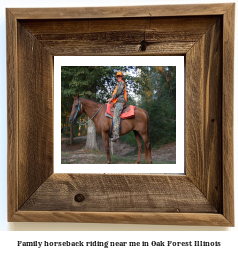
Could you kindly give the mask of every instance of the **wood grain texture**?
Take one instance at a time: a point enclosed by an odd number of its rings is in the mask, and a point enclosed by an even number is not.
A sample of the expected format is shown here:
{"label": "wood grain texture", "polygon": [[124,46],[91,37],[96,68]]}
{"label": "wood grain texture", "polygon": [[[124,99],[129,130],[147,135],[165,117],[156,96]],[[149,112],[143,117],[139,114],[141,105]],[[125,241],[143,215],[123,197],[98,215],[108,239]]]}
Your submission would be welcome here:
{"label": "wood grain texture", "polygon": [[[173,225],[201,225],[234,226],[233,161],[233,104],[234,8],[234,4],[144,6],[135,7],[32,9],[7,9],[8,132],[8,221],[52,221],[118,223],[139,223]],[[58,175],[53,172],[53,55],[117,55],[186,55],[186,176],[144,175]],[[80,192],[86,199],[81,203],[75,203],[74,196]],[[146,51],[140,51],[140,44],[143,39],[147,42]]]}
{"label": "wood grain texture", "polygon": [[[196,17],[174,17],[166,18],[162,17],[156,18],[157,17],[143,18],[125,18],[121,19],[117,18],[109,19],[98,19],[94,20],[90,19],[77,19],[55,20],[24,20],[18,21],[34,36],[38,36],[37,40],[46,39],[53,39],[58,36],[57,40],[73,36],[88,33],[95,38],[98,33],[116,32],[132,31],[143,31],[147,30],[151,32],[156,32],[162,35],[171,34],[175,33],[177,35],[186,35],[188,38],[199,35],[200,37],[215,23],[219,16],[215,15],[216,16]],[[118,36],[117,32],[114,37]]]}
{"label": "wood grain texture", "polygon": [[[109,21],[104,19],[100,20],[46,20],[37,20],[31,21],[22,19],[21,24],[53,55],[61,56],[64,55],[159,55],[179,55],[186,54],[210,27],[215,23],[218,18],[217,16],[210,16],[205,18],[199,17],[192,18],[190,17],[170,18],[169,23],[167,18],[155,18],[113,19]],[[148,45],[145,52],[140,51],[141,43],[144,39]]]}
{"label": "wood grain texture", "polygon": [[211,203],[218,211],[222,211],[222,152],[222,107],[221,103],[222,83],[222,22],[220,18],[207,32],[194,47],[190,50],[186,56],[186,133],[186,174],[205,195]]}
{"label": "wood grain texture", "polygon": [[19,208],[53,172],[53,61],[52,57],[47,50],[42,47],[40,43],[19,24],[18,23],[19,72],[18,76],[19,80],[19,137],[19,163],[18,176],[19,174],[18,185],[19,192],[18,196]]}
{"label": "wood grain texture", "polygon": [[[178,212],[187,213],[196,212],[215,213],[217,212],[204,196],[186,176],[130,175],[109,175],[97,174],[93,175],[83,174],[54,174],[47,180],[41,186],[22,207],[21,210],[36,211],[60,211],[65,210],[67,211],[110,212],[128,211],[133,212]],[[82,202],[76,202],[74,199],[76,194],[82,194],[86,199]]]}
{"label": "wood grain texture", "polygon": [[7,157],[8,171],[8,221],[12,216],[18,209],[18,146],[18,81],[17,72],[18,68],[17,45],[17,21],[7,9],[6,14],[7,49],[7,113],[8,111],[7,119],[7,123],[8,127],[7,131],[8,139],[8,148],[7,152],[8,158]]}
{"label": "wood grain texture", "polygon": [[180,5],[165,5],[137,6],[115,7],[101,7],[93,8],[95,7],[75,8],[11,8],[9,9],[16,18],[20,20],[21,19],[79,19],[77,18],[86,19],[88,18],[93,19],[109,18],[148,17],[155,17],[162,16],[160,17],[185,16],[215,15],[222,15],[233,5],[228,3],[223,4],[202,4]]}
{"label": "wood grain texture", "polygon": [[12,221],[21,222],[67,222],[90,223],[112,223],[135,224],[171,225],[212,226],[225,226],[227,227],[232,226],[223,215],[219,214],[205,213],[166,213],[144,212],[85,212],[63,211],[19,211],[13,216]]}
{"label": "wood grain texture", "polygon": [[162,42],[164,43],[158,43],[151,46],[147,47],[146,52],[140,50],[141,44],[137,42],[133,43],[123,44],[116,43],[118,44],[109,43],[111,44],[99,44],[101,43],[96,44],[90,43],[91,44],[85,43],[83,44],[78,42],[70,41],[49,41],[41,43],[52,55],[59,56],[106,56],[123,55],[128,56],[128,55],[132,56],[155,55],[182,55],[186,54],[186,52],[190,50],[194,43],[190,42],[172,43]]}
{"label": "wood grain texture", "polygon": [[235,13],[235,4],[232,6],[223,17],[223,75],[222,114],[222,127],[223,133],[222,137],[223,155],[222,160],[223,158],[223,200],[224,204],[223,211],[225,217],[234,225],[234,168],[233,155],[234,151],[233,144],[233,118],[234,98],[233,100],[234,92],[234,35]]}

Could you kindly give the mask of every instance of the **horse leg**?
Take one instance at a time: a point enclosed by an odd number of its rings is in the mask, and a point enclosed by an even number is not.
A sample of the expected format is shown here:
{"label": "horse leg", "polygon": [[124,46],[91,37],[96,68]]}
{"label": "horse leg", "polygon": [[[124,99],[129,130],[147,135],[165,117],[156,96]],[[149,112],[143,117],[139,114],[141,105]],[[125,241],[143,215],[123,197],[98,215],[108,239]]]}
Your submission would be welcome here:
{"label": "horse leg", "polygon": [[137,143],[138,147],[138,156],[136,164],[139,164],[140,162],[142,147],[142,143],[140,134],[135,130],[133,130]]}
{"label": "horse leg", "polygon": [[109,146],[109,137],[108,133],[103,132],[102,134],[103,142],[104,140],[105,150],[107,154],[107,164],[110,164],[111,159],[110,155]]}
{"label": "horse leg", "polygon": [[142,134],[141,135],[144,141],[145,147],[145,161],[147,164],[147,160],[149,156],[149,163],[152,164],[151,148],[151,143],[150,145],[149,139],[147,134],[144,133]]}

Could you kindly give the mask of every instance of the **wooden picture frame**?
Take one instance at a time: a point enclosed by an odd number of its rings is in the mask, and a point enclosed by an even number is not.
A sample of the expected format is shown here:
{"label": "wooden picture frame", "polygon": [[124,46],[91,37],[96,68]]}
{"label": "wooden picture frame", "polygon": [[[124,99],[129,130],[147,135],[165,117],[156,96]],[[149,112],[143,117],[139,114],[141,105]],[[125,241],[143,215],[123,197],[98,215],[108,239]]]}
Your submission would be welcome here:
{"label": "wooden picture frame", "polygon": [[[234,28],[235,4],[186,5],[86,8],[14,8],[6,9],[7,38],[8,162],[8,222],[75,222],[130,223],[176,225],[234,226],[233,144],[233,83],[234,61]],[[185,175],[81,174],[54,174],[53,155],[53,119],[54,115],[53,100],[53,56],[60,55],[184,55],[186,60],[185,139]]]}

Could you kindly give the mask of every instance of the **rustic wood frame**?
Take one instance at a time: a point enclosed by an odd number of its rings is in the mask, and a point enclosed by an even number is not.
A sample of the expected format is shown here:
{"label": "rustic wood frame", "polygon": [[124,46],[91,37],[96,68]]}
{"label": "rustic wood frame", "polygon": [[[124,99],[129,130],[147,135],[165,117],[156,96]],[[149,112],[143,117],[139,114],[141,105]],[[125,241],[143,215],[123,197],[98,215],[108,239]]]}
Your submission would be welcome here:
{"label": "rustic wood frame", "polygon": [[[234,226],[233,141],[233,86],[234,56],[234,30],[235,4],[210,4],[208,5],[192,5],[84,8],[20,9],[11,8],[6,10],[7,32],[7,74],[8,108],[8,220],[12,222],[33,222],[37,221],[123,223],[160,224],[167,225],[197,225]],[[186,118],[185,123],[186,133],[185,144],[186,156],[185,161],[186,175],[151,175],[53,174],[53,55],[119,55],[184,55],[186,59]]]}

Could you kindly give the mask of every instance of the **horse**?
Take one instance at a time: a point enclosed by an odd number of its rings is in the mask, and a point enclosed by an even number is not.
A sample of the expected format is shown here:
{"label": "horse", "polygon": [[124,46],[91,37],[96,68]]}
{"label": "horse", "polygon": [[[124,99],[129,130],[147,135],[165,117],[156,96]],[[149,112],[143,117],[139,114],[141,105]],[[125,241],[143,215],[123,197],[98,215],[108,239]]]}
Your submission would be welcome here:
{"label": "horse", "polygon": [[[70,123],[75,123],[77,118],[84,113],[90,118],[91,118],[95,125],[98,133],[101,134],[103,139],[107,156],[107,164],[110,164],[111,158],[109,148],[109,136],[111,129],[112,119],[104,115],[106,111],[107,105],[105,104],[101,104],[85,98],[81,98],[78,94],[76,98],[73,95],[74,101],[69,119]],[[133,130],[137,142],[138,148],[138,155],[137,159],[136,164],[139,164],[140,162],[142,148],[142,144],[141,137],[143,138],[145,146],[145,158],[146,164],[149,156],[149,163],[152,164],[151,147],[149,140],[149,116],[146,110],[136,107],[134,117],[122,120],[121,123],[119,135],[125,135]]]}

